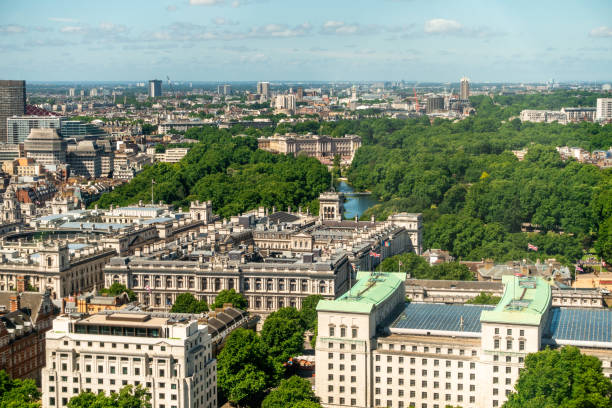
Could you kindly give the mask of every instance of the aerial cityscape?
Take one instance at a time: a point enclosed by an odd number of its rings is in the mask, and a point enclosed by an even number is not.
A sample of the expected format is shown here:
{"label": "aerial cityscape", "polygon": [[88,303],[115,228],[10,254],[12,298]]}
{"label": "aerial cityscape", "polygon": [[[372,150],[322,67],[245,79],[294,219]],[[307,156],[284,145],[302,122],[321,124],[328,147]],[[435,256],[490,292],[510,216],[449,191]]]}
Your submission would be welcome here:
{"label": "aerial cityscape", "polygon": [[0,408],[540,408],[612,408],[612,2],[594,0],[583,3],[518,1],[416,2],[408,0],[282,2],[278,0],[61,1],[5,2],[0,22]]}

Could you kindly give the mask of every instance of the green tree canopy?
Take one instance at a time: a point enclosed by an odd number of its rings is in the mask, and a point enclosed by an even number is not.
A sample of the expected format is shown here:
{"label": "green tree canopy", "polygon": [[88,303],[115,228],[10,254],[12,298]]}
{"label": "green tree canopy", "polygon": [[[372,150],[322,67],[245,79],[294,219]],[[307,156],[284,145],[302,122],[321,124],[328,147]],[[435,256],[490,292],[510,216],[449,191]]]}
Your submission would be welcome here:
{"label": "green tree canopy", "polygon": [[183,293],[178,295],[170,311],[174,313],[196,313],[196,314],[205,312],[209,310],[208,306],[205,300],[197,300],[193,294],[189,293]]}
{"label": "green tree canopy", "polygon": [[306,329],[311,331],[315,329],[317,320],[317,316],[316,307],[318,303],[324,297],[321,295],[310,295],[302,300],[302,307],[300,311],[302,319],[304,323]]}
{"label": "green tree canopy", "polygon": [[245,310],[247,307],[247,302],[245,298],[242,294],[237,292],[233,289],[225,290],[220,291],[211,307],[213,309],[218,308],[222,308],[225,303],[231,303],[233,307]]}
{"label": "green tree canopy", "polygon": [[98,291],[102,294],[106,294],[114,296],[119,295],[123,293],[127,293],[130,301],[137,301],[137,296],[134,291],[128,288],[124,285],[117,282],[115,282],[108,288],[103,288]]}
{"label": "green tree canopy", "polygon": [[557,350],[544,350],[527,356],[525,360],[525,366],[515,386],[516,392],[510,394],[503,408],[566,408],[587,407],[608,408],[612,407],[612,382],[602,374],[601,361],[596,357],[581,354],[579,348],[567,346]]}
{"label": "green tree canopy", "polygon": [[472,304],[493,305],[497,305],[501,299],[499,296],[493,296],[493,295],[489,293],[481,292],[478,296],[465,302],[467,304]]}
{"label": "green tree canopy", "polygon": [[[377,268],[378,271],[392,272],[400,271],[409,273],[412,278],[421,279],[450,280],[474,280],[474,274],[470,271],[468,267],[457,262],[453,262],[438,264],[431,266],[424,258],[412,253],[405,253],[384,259],[382,263]],[[401,267],[398,262],[402,263]]]}
{"label": "green tree canopy", "polygon": [[29,379],[25,380],[17,379],[11,379],[9,375],[4,370],[0,370],[0,408],[39,408],[41,394],[38,390],[34,381]]}
{"label": "green tree canopy", "polygon": [[231,403],[242,406],[255,407],[261,402],[267,389],[276,385],[283,370],[282,366],[274,362],[268,354],[265,344],[257,334],[249,330],[239,328],[230,334],[223,349],[218,357],[218,387]]}
{"label": "green tree canopy", "polygon": [[[269,395],[264,399],[261,408],[291,408],[300,407],[304,408],[309,407],[321,407],[318,403],[318,399],[315,395],[312,389],[312,385],[308,380],[300,378],[299,376],[293,376],[288,379],[282,380],[277,388],[271,391]],[[304,405],[303,402],[308,402],[313,403]]]}
{"label": "green tree canopy", "polygon": [[290,307],[286,307],[270,314],[265,321],[261,333],[262,340],[267,347],[269,355],[278,363],[285,363],[292,357],[299,355],[303,352],[304,340],[304,325],[300,313],[294,308]]}
{"label": "green tree canopy", "polygon": [[135,387],[131,385],[126,385],[120,389],[119,393],[113,392],[108,396],[101,392],[97,394],[90,392],[82,392],[76,396],[72,397],[69,401],[67,407],[70,408],[149,408],[152,406],[150,402],[150,396],[146,389],[139,385]]}

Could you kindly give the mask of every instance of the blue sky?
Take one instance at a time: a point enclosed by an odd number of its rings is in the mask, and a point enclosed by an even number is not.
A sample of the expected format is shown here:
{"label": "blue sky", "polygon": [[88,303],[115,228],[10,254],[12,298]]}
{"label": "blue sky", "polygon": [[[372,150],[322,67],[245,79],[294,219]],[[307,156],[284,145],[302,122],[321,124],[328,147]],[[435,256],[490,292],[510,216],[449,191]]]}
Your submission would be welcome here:
{"label": "blue sky", "polygon": [[612,81],[612,1],[485,0],[481,1],[403,0],[309,0],[167,0],[0,0],[0,78],[23,79],[32,81],[141,80],[169,77],[174,80],[213,81],[279,80],[384,80],[455,81],[465,74],[476,82],[501,81],[515,82],[556,80]]}

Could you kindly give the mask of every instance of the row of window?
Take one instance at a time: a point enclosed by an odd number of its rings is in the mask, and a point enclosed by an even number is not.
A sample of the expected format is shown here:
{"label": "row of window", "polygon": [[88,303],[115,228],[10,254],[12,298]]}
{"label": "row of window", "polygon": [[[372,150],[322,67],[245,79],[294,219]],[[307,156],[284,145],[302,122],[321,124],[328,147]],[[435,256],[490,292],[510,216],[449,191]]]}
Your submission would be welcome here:
{"label": "row of window", "polygon": [[[394,350],[405,351],[429,353],[443,354],[443,349],[440,347],[431,348],[428,346],[408,346],[404,344],[399,345],[399,349],[395,347],[396,345],[392,343],[384,343],[378,342],[378,349],[383,350],[388,350],[392,351]],[[446,354],[450,355],[455,354],[455,349],[451,348],[446,348]],[[466,349],[458,349],[458,355],[466,355]],[[471,356],[477,356],[477,350],[471,350]]]}
{"label": "row of window", "polygon": [[[341,337],[347,337],[347,327],[345,326],[340,326],[339,335]],[[329,328],[329,336],[332,337],[336,336],[336,326],[334,325],[330,325]],[[357,338],[358,334],[358,328],[356,327],[352,327],[351,330],[351,338]],[[330,343],[330,349],[331,347],[331,343]]]}

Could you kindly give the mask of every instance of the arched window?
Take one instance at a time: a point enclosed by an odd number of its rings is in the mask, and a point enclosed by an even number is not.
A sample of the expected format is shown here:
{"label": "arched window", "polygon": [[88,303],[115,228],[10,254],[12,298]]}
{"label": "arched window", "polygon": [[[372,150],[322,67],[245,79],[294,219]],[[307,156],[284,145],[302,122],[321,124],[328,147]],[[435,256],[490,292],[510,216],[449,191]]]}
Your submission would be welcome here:
{"label": "arched window", "polygon": [[278,290],[280,291],[284,291],[285,289],[285,281],[284,279],[280,279],[278,283]]}
{"label": "arched window", "polygon": [[177,288],[183,288],[183,277],[177,277]]}
{"label": "arched window", "polygon": [[307,280],[302,280],[301,283],[301,291],[303,292],[307,292],[308,290],[308,284]]}
{"label": "arched window", "polygon": [[161,287],[161,277],[155,277],[155,286],[156,288]]}
{"label": "arched window", "polygon": [[228,289],[234,289],[234,279],[229,279],[228,282]]}
{"label": "arched window", "polygon": [[51,257],[48,257],[47,260],[47,266],[50,267],[52,266],[53,261]]}
{"label": "arched window", "polygon": [[266,286],[267,290],[269,291],[273,290],[273,280],[271,279],[267,279]]}
{"label": "arched window", "polygon": [[171,277],[167,277],[166,280],[166,287],[171,288],[172,286],[172,281]]}
{"label": "arched window", "polygon": [[250,279],[246,278],[248,279],[245,279],[243,283],[244,289],[245,290],[250,290]]}
{"label": "arched window", "polygon": [[207,279],[205,278],[201,278],[201,288],[202,290],[206,290],[207,288]]}
{"label": "arched window", "polygon": [[138,282],[138,278],[136,277],[134,277],[132,283],[132,287],[137,287],[139,286]]}
{"label": "arched window", "polygon": [[290,282],[290,286],[289,290],[292,292],[296,291],[296,288],[297,284],[296,279],[291,279]]}
{"label": "arched window", "polygon": [[257,290],[261,290],[262,288],[262,283],[261,278],[256,278],[255,281],[255,289]]}
{"label": "arched window", "polygon": [[219,278],[215,278],[214,283],[214,289],[215,291],[219,291],[221,287],[221,282]]}
{"label": "arched window", "polygon": [[189,289],[193,289],[195,286],[195,279],[193,277],[189,277],[188,283],[188,287]]}
{"label": "arched window", "polygon": [[326,287],[325,280],[324,282],[323,280],[319,282],[319,292],[321,293],[325,293],[326,291]]}
{"label": "arched window", "polygon": [[115,283],[119,283],[120,281],[120,279],[118,275],[114,275],[113,278],[113,282]]}

